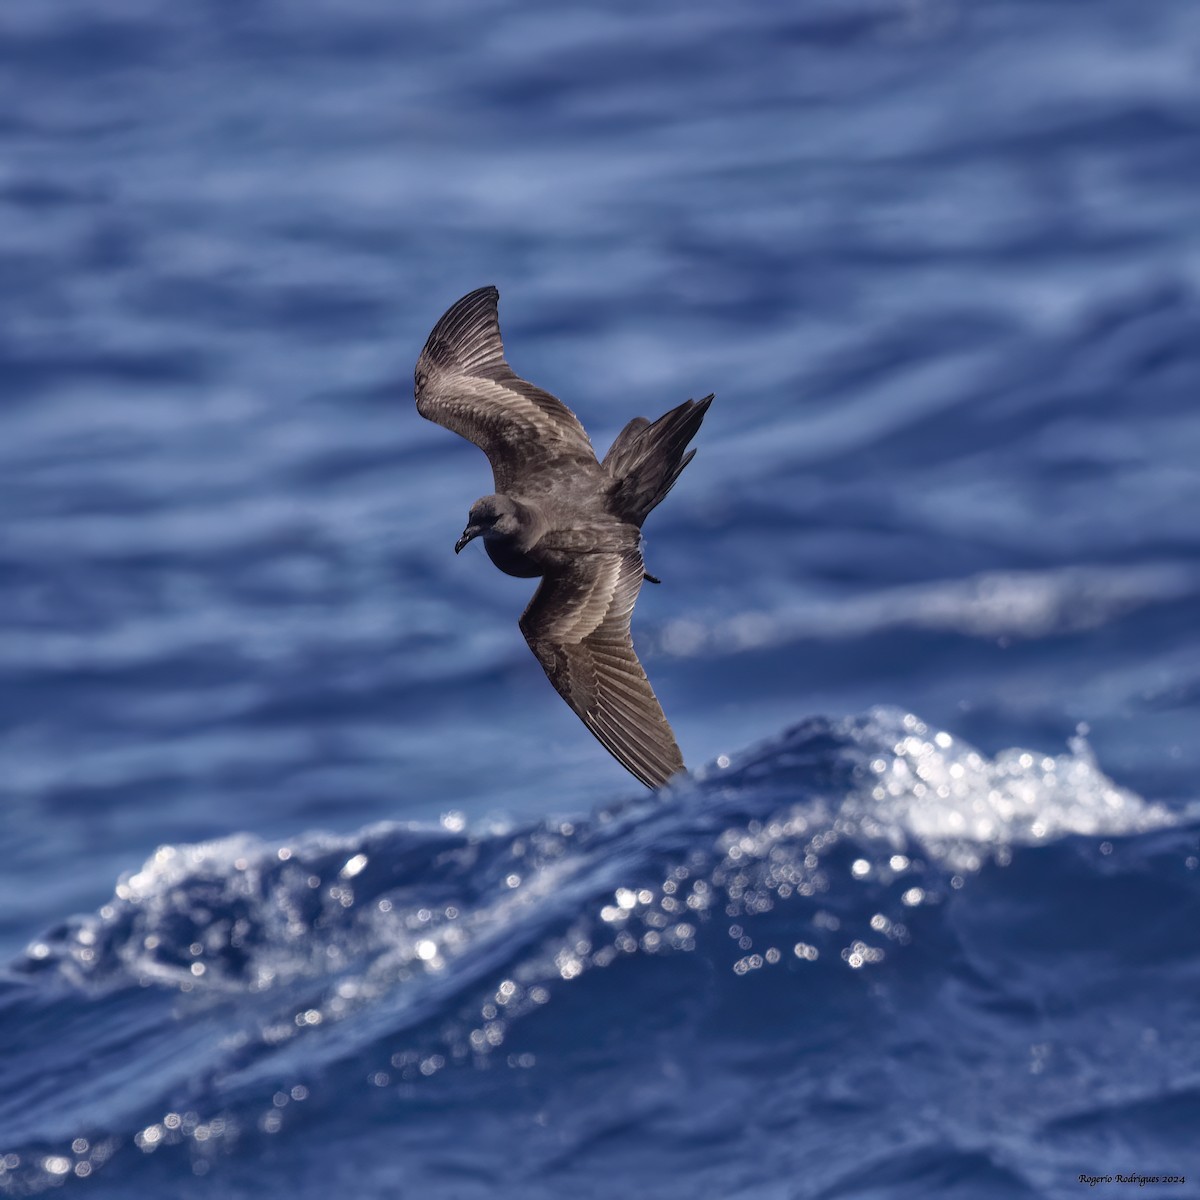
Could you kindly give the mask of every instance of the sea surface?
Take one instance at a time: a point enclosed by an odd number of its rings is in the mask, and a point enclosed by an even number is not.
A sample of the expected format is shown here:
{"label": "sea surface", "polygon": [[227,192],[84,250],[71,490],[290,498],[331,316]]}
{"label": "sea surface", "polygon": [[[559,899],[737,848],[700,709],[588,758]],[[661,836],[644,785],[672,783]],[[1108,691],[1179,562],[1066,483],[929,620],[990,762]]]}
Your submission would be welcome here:
{"label": "sea surface", "polygon": [[[6,0],[0,10],[0,1194],[184,1200],[199,1197],[742,1200],[1200,1194],[1200,9],[1194,0],[827,0],[575,5],[516,2]],[[410,372],[429,328],[456,297],[497,284],[510,362],[576,410],[602,452],[625,421],[715,391],[695,462],[645,528],[650,572],[633,621],[636,642],[692,771],[660,793],[645,792],[594,741],[549,686],[515,624],[532,588],[452,545],[491,476],[478,450],[415,414]]]}

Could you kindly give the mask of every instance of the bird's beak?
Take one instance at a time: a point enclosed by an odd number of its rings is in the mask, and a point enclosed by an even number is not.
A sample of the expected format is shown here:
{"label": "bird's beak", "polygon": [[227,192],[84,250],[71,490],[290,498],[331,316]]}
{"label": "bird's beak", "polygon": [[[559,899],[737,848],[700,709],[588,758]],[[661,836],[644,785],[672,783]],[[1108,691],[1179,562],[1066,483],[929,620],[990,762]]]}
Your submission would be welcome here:
{"label": "bird's beak", "polygon": [[476,525],[468,525],[454,546],[455,553],[458,554],[471,541],[482,533],[483,529]]}

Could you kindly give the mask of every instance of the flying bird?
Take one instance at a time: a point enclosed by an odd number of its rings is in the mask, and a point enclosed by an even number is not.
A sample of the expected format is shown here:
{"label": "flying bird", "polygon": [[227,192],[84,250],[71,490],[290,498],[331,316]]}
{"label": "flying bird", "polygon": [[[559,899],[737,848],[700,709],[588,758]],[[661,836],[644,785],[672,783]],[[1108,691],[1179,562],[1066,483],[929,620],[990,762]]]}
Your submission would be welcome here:
{"label": "flying bird", "polygon": [[509,575],[542,580],[520,620],[520,629],[554,687],[592,733],[621,764],[648,787],[658,787],[685,768],[675,737],[632,646],[631,613],[644,579],[659,582],[643,566],[640,529],[647,515],[663,500],[696,452],[688,449],[714,396],[687,401],[652,423],[641,416],[629,421],[600,462],[577,416],[558,399],[516,375],[505,360],[498,319],[498,290],[490,285],[472,292],[455,303],[436,324],[419,356],[414,375],[417,412],[469,440],[485,452],[493,470],[495,492],[476,501],[454,552],[480,536],[494,565]]}

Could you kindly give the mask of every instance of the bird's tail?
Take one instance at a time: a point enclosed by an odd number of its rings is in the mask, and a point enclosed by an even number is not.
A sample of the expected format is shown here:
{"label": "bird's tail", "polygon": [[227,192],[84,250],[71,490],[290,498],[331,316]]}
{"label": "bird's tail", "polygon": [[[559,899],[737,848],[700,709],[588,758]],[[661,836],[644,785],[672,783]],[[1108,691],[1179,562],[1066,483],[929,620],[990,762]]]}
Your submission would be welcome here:
{"label": "bird's tail", "polygon": [[640,527],[645,518],[667,495],[683,470],[695,455],[695,450],[687,451],[688,444],[697,432],[714,396],[710,395],[698,401],[690,399],[652,423],[643,418],[635,418],[620,432],[602,463],[613,479],[611,494],[614,507],[623,519]]}

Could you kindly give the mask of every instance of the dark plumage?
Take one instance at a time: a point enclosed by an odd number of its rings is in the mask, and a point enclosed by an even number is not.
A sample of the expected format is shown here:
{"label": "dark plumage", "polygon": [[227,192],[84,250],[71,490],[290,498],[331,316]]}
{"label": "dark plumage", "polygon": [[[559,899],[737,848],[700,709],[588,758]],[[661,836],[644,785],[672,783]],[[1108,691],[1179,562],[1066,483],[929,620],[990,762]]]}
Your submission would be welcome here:
{"label": "dark plumage", "polygon": [[611,754],[648,787],[658,787],[685,767],[675,738],[634,651],[630,631],[631,613],[645,574],[639,529],[649,512],[662,501],[696,452],[686,450],[714,396],[684,403],[652,423],[640,417],[629,422],[600,463],[577,417],[558,399],[515,375],[505,360],[497,316],[498,289],[485,286],[453,304],[433,329],[415,367],[415,397],[419,413],[470,440],[485,452],[493,469],[495,493],[476,502],[455,551],[481,535],[492,563],[510,575],[543,579],[520,621],[521,630],[555,688]]}

